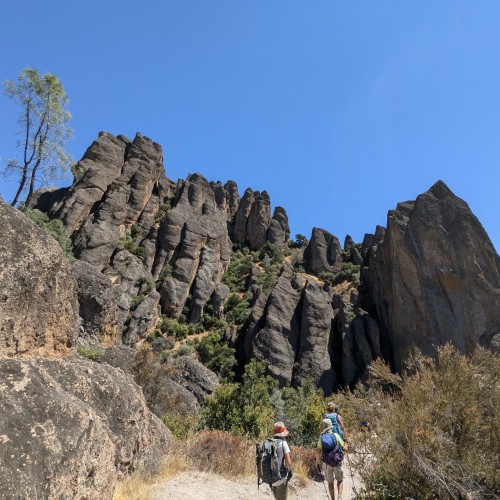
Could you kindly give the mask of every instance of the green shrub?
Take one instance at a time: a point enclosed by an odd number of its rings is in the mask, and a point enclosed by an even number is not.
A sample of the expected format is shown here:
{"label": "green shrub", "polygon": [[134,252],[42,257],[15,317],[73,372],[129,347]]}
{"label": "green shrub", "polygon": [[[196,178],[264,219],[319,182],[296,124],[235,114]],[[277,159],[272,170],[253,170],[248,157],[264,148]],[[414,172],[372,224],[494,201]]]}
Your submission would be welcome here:
{"label": "green shrub", "polygon": [[230,347],[222,341],[222,335],[218,332],[214,332],[201,339],[201,341],[195,346],[200,360],[205,366],[216,373],[220,376],[228,380],[232,379],[234,375],[233,369],[237,363],[235,355],[235,349]]}
{"label": "green shrub", "polygon": [[227,323],[222,319],[220,319],[208,313],[204,313],[201,319],[201,323],[204,329],[204,330],[217,329],[222,329],[226,327]]}
{"label": "green shrub", "polygon": [[174,318],[170,318],[164,315],[162,318],[162,322],[160,326],[160,330],[164,333],[168,333],[173,336],[178,340],[182,340],[188,337],[189,331],[189,327],[187,324],[183,323]]}
{"label": "green shrub", "polygon": [[372,380],[370,392],[364,399],[357,398],[379,438],[368,441],[366,447],[375,459],[361,467],[367,489],[377,493],[379,498],[495,498],[500,492],[500,454],[500,392],[497,387],[500,376],[500,356],[478,348],[470,359],[449,345],[439,349],[437,360],[417,355],[412,362],[410,372],[402,376],[394,375],[380,362],[374,363],[370,369]]}
{"label": "green shrub", "polygon": [[252,255],[243,253],[243,251],[239,250],[232,254],[230,264],[228,269],[223,276],[223,283],[227,285],[232,292],[243,291],[245,287],[246,280],[251,271],[253,266]]}
{"label": "green shrub", "polygon": [[259,252],[259,259],[262,260],[267,256],[271,259],[272,263],[276,263],[281,266],[283,259],[283,253],[280,247],[267,241],[261,248]]}
{"label": "green shrub", "polygon": [[191,356],[195,351],[195,350],[194,346],[186,343],[187,344],[182,344],[177,351],[177,355],[180,356]]}
{"label": "green shrub", "polygon": [[343,262],[341,265],[341,269],[335,274],[331,272],[327,271],[319,273],[318,276],[321,280],[327,281],[335,285],[341,283],[345,281],[350,281],[355,283],[359,285],[360,279],[360,266],[349,262]]}
{"label": "green shrub", "polygon": [[104,356],[105,352],[103,349],[97,346],[79,346],[77,350],[77,351],[81,356],[91,360],[95,361],[99,359]]}
{"label": "green shrub", "polygon": [[276,262],[272,262],[264,267],[264,271],[259,275],[257,279],[257,283],[263,287],[264,292],[269,293],[275,286],[279,276],[281,269],[281,263]]}
{"label": "green shrub", "polygon": [[259,439],[269,434],[270,430],[274,421],[274,413],[270,403],[270,394],[276,386],[276,381],[269,376],[265,375],[266,363],[253,360],[246,367],[241,384],[229,383],[223,383],[217,387],[213,394],[207,397],[205,404],[201,411],[203,425],[211,429],[225,430],[233,434],[246,436]]}
{"label": "green shrub", "polygon": [[309,241],[308,240],[304,235],[300,234],[296,234],[295,236],[295,240],[294,241],[290,240],[289,243],[289,247],[292,248],[304,248],[308,245]]}
{"label": "green shrub", "polygon": [[226,319],[229,323],[233,323],[239,326],[244,325],[251,313],[251,308],[250,299],[246,294],[242,297],[235,293],[230,295],[230,296],[226,305]]}
{"label": "green shrub", "polygon": [[73,259],[73,249],[71,240],[62,222],[58,219],[50,219],[48,215],[37,209],[26,210],[25,215],[36,224],[43,229],[57,241],[63,250],[66,257]]}
{"label": "green shrub", "polygon": [[134,297],[131,302],[130,305],[130,311],[132,311],[136,310],[141,303],[145,300],[145,297],[142,295],[137,295],[139,296]]}
{"label": "green shrub", "polygon": [[171,431],[175,438],[180,439],[184,439],[194,433],[198,425],[198,419],[196,415],[192,413],[183,414],[173,413],[174,412],[166,414],[161,418],[165,426]]}
{"label": "green shrub", "polygon": [[144,248],[136,244],[131,235],[128,234],[126,237],[119,240],[118,245],[120,249],[129,251],[132,254],[138,256],[142,256],[144,253]]}

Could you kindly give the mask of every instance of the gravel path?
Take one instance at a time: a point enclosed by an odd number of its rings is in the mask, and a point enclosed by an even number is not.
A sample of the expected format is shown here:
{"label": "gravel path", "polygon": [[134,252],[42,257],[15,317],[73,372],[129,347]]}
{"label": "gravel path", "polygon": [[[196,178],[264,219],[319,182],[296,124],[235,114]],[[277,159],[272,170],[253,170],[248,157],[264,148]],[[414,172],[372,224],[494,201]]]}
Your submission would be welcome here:
{"label": "gravel path", "polygon": [[[245,477],[240,480],[230,480],[218,475],[196,471],[184,472],[160,485],[152,496],[151,500],[247,500],[262,499],[272,500],[273,498],[270,488],[266,485],[261,485],[259,490],[257,489],[256,478]],[[326,483],[311,481],[303,488],[293,487],[293,479],[288,497],[291,500],[327,500],[328,496],[325,490]],[[351,500],[355,498],[352,479],[349,473],[349,468],[344,465],[344,485],[343,500]],[[361,487],[360,482],[355,478],[355,487],[359,491]]]}

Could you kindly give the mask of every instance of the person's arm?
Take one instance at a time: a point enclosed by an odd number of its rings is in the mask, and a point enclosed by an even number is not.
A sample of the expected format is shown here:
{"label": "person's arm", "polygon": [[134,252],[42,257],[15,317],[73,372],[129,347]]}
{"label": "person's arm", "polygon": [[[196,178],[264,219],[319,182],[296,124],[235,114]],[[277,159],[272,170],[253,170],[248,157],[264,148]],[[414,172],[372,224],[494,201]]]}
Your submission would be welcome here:
{"label": "person's arm", "polygon": [[348,438],[347,437],[347,434],[345,429],[343,423],[342,419],[338,413],[337,415],[337,420],[342,430],[344,435],[344,439]]}
{"label": "person's arm", "polygon": [[317,466],[318,471],[321,472],[321,451],[320,449],[316,449],[314,453],[316,466]]}
{"label": "person's arm", "polygon": [[291,470],[292,466],[292,464],[290,456],[290,452],[284,454],[284,460],[286,465],[289,470]]}

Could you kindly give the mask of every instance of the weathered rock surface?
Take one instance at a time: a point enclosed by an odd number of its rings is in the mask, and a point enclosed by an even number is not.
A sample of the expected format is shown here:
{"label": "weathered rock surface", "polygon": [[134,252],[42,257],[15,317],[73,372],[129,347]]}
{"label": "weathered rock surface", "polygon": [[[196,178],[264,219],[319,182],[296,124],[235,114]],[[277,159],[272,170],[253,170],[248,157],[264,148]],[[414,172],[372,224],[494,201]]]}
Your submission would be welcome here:
{"label": "weathered rock surface", "polygon": [[82,177],[69,188],[52,193],[41,193],[37,195],[34,206],[63,221],[75,244],[75,255],[79,258],[95,265],[100,269],[107,264],[120,241],[130,236],[133,227],[137,231],[135,244],[139,244],[154,226],[154,219],[160,208],[171,195],[171,185],[166,178],[162,162],[162,154],[160,146],[138,133],[132,142],[124,136],[115,137],[107,133],[100,133],[99,138],[92,144],[76,167]]}
{"label": "weathered rock surface", "polygon": [[35,354],[50,356],[68,353],[75,348],[79,325],[76,285],[70,265],[59,244],[49,235],[24,216],[22,212],[0,202],[0,354],[9,356]]}
{"label": "weathered rock surface", "polygon": [[266,360],[269,372],[278,380],[281,386],[290,385],[293,375],[293,368],[298,346],[300,330],[300,312],[298,308],[301,298],[300,290],[295,289],[292,285],[294,273],[290,265],[284,265],[280,276],[266,303],[263,316],[252,329],[247,332],[246,347],[247,356],[261,360]]}
{"label": "weathered rock surface", "polygon": [[337,382],[332,363],[331,354],[333,354],[332,337],[333,308],[331,295],[323,290],[323,286],[313,281],[308,281],[303,291],[301,325],[297,359],[298,365],[294,374],[294,379],[299,382],[309,377],[313,378],[318,387],[323,388],[326,394],[330,394],[335,387]]}
{"label": "weathered rock surface", "polygon": [[219,383],[216,374],[194,359],[184,356],[163,362],[151,350],[144,350],[137,353],[133,369],[137,382],[143,389],[145,397],[152,412],[161,418],[166,414],[178,413],[179,416],[197,412],[206,395],[212,393]]}
{"label": "weathered rock surface", "polygon": [[318,274],[322,272],[339,272],[341,265],[341,248],[340,243],[337,237],[322,229],[318,228],[313,228],[312,235],[308,245],[304,252],[304,266],[307,272]]}
{"label": "weathered rock surface", "polygon": [[155,281],[150,272],[146,270],[138,257],[125,250],[116,253],[113,259],[111,265],[105,272],[112,280],[114,284],[114,292],[117,308],[117,319],[119,331],[122,332],[122,342],[128,346],[134,344],[139,340],[144,337],[153,329],[157,322],[160,314],[159,307],[160,294],[155,290]]}
{"label": "weathered rock surface", "polygon": [[81,343],[99,344],[104,347],[109,347],[121,341],[117,332],[121,332],[121,324],[119,330],[117,323],[117,308],[115,296],[111,280],[92,265],[83,261],[75,260],[72,264],[72,271],[77,283],[79,314],[82,321],[83,332],[79,335]]}
{"label": "weathered rock surface", "polygon": [[486,233],[465,202],[453,194],[443,182],[439,181],[428,191],[417,198],[415,202],[400,203],[396,209],[389,212],[387,228],[382,242],[378,244],[370,259],[370,290],[378,314],[389,334],[390,341],[393,348],[396,368],[401,369],[405,358],[412,348],[416,347],[427,354],[433,354],[435,345],[451,342],[464,352],[470,353],[479,342],[488,345],[492,337],[500,331],[500,260]]}
{"label": "weathered rock surface", "polygon": [[164,449],[171,442],[170,434],[158,419],[149,412],[141,392],[133,380],[122,372],[107,365],[100,365],[78,357],[55,360],[0,359],[0,427],[4,432],[0,447],[0,477],[3,499],[33,498],[59,498],[94,499],[111,498],[118,474],[132,470],[143,454],[157,447]]}
{"label": "weathered rock surface", "polygon": [[195,396],[199,404],[203,403],[206,396],[212,393],[219,384],[217,375],[195,359],[187,356],[181,356],[174,359],[172,363],[175,368],[176,378],[172,377],[175,380]]}

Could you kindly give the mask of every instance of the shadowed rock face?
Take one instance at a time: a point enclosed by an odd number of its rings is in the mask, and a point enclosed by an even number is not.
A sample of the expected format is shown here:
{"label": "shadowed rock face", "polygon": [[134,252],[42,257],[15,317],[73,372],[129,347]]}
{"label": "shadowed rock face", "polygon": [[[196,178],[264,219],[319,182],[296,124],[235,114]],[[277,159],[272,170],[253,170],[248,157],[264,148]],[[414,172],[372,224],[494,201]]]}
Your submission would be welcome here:
{"label": "shadowed rock face", "polygon": [[30,355],[35,354],[51,356],[65,354],[75,348],[79,325],[76,285],[69,263],[59,245],[54,239],[28,219],[23,213],[0,202],[0,355]]}
{"label": "shadowed rock face", "polygon": [[54,361],[9,359],[0,360],[0,427],[3,431],[0,449],[0,473],[3,499],[32,498],[83,498],[94,499],[111,498],[119,475],[133,469],[144,453],[155,448],[165,449],[171,441],[171,435],[158,418],[151,414],[147,408],[141,391],[131,378],[111,366],[95,364],[78,356]]}
{"label": "shadowed rock face", "polygon": [[428,354],[434,353],[433,345],[440,345],[449,341],[466,353],[470,353],[479,342],[489,345],[492,336],[500,331],[500,261],[486,233],[465,202],[453,194],[443,182],[439,181],[428,191],[417,198],[415,202],[402,203],[388,215],[388,226],[382,243],[378,244],[370,259],[370,289],[377,313],[388,332],[394,353],[396,369],[401,369],[404,359],[411,349],[416,347]]}

